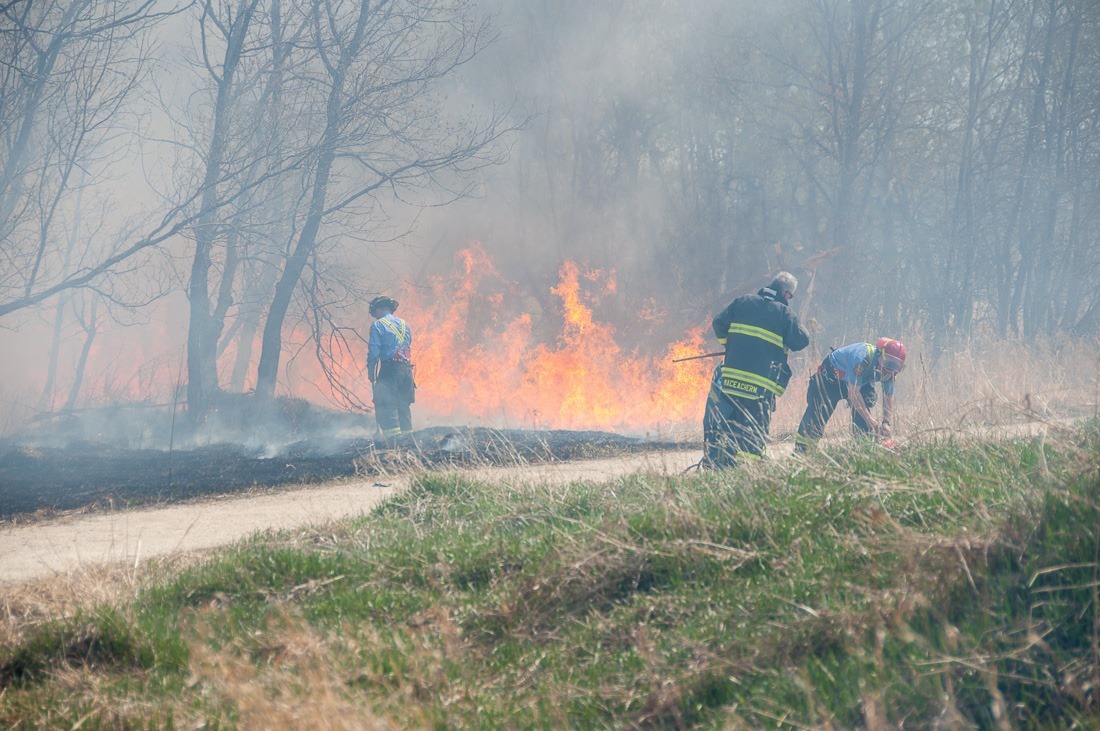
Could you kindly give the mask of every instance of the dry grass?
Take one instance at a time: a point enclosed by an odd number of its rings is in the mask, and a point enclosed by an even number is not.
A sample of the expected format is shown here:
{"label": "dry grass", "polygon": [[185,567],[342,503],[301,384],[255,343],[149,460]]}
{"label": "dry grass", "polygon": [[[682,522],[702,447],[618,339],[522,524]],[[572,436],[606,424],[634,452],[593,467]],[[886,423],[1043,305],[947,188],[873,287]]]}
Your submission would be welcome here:
{"label": "dry grass", "polygon": [[[579,722],[641,728],[901,728],[916,717],[928,728],[1041,728],[1041,708],[1023,707],[1019,699],[1056,699],[1064,723],[1095,721],[1100,677],[1095,542],[1082,525],[1096,506],[1070,506],[1069,480],[1096,473],[1095,449],[1053,432],[1051,437],[1004,445],[972,439],[921,439],[887,459],[868,445],[832,450],[816,459],[689,478],[631,477],[599,485],[488,485],[456,476],[428,475],[369,519],[266,537],[173,581],[205,598],[182,604],[175,616],[187,648],[181,691],[135,690],[158,669],[102,668],[59,663],[51,667],[48,687],[60,700],[49,710],[20,717],[29,725],[56,727],[56,713],[70,711],[102,725],[124,726],[169,710],[178,728],[214,721],[243,728],[366,729],[484,726],[564,727]],[[933,436],[1074,413],[1096,377],[1053,370],[1054,351],[1017,365],[1019,377],[975,385],[960,375],[989,359],[952,360],[959,381],[923,377],[916,367],[899,397],[908,434]],[[194,556],[126,568],[94,569],[17,588],[0,599],[0,647],[10,647],[46,619],[74,615],[92,604],[129,605],[144,584],[202,560]],[[1092,601],[1033,622],[1029,613],[1069,605],[1090,580]],[[956,389],[951,413],[928,402],[939,389]],[[1073,644],[1051,636],[1058,620],[1075,633]],[[1092,645],[1080,628],[1082,615],[1092,624]],[[1007,605],[1014,596],[1026,596],[1013,615]],[[1043,675],[1014,677],[1036,667]]]}
{"label": "dry grass", "polygon": [[1028,345],[1012,342],[1003,342],[946,354],[937,363],[929,364],[921,356],[906,373],[914,383],[903,393],[910,394],[913,405],[911,430],[948,427],[962,429],[973,427],[999,426],[1030,418],[1049,419],[1095,416],[1100,405],[1100,344],[1093,342],[1041,341]]}
{"label": "dry grass", "polygon": [[[976,432],[1032,420],[1053,420],[1094,416],[1100,413],[1100,343],[1084,341],[1042,341],[1026,345],[1012,340],[972,346],[963,351],[946,353],[934,362],[926,354],[930,350],[919,336],[905,337],[909,353],[907,368],[897,382],[895,432],[904,438],[936,431]],[[779,439],[794,435],[806,405],[806,394],[810,373],[818,366],[817,362],[804,364],[807,372],[795,377],[774,412],[771,433]],[[827,438],[847,435],[851,421],[849,410],[842,403],[828,425]]]}
{"label": "dry grass", "polygon": [[86,564],[71,572],[5,587],[0,597],[0,646],[14,644],[29,631],[42,623],[73,617],[98,605],[116,606],[126,604],[151,581],[197,564],[203,560],[203,553],[192,552],[141,561],[135,565],[103,564]]}
{"label": "dry grass", "polygon": [[[232,709],[237,727],[244,729],[301,729],[305,731],[375,731],[405,727],[404,724],[375,715],[366,701],[350,692],[357,679],[335,669],[334,657],[355,651],[354,643],[324,636],[284,605],[272,617],[264,630],[213,649],[217,644],[213,637],[215,628],[229,621],[225,607],[218,601],[198,610],[183,622],[190,653],[190,676],[186,684],[190,693],[198,696],[209,706]],[[193,715],[186,705],[177,704],[176,717],[198,723],[205,721],[205,717]]]}

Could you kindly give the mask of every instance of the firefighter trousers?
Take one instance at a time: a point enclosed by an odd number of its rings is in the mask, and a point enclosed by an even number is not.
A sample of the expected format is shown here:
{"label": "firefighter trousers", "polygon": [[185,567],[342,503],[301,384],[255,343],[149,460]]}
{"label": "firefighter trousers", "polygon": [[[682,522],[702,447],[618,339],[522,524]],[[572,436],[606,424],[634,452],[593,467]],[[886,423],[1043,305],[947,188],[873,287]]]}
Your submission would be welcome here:
{"label": "firefighter trousers", "polygon": [[[795,452],[806,452],[812,450],[823,436],[827,423],[841,400],[847,400],[847,385],[838,378],[828,364],[823,364],[810,379],[807,394],[807,406],[798,428],[795,443]],[[871,435],[872,430],[860,414],[852,409],[852,435],[861,436]],[[860,388],[860,392],[867,407],[871,409],[876,401],[876,391],[873,380]]]}
{"label": "firefighter trousers", "polygon": [[711,383],[706,405],[703,424],[704,438],[704,466],[716,468],[734,467],[743,462],[761,460],[766,451],[766,439],[770,425],[773,398],[745,399],[729,395],[721,390],[719,380]]}
{"label": "firefighter trousers", "polygon": [[382,364],[378,376],[373,385],[373,398],[377,424],[384,437],[392,437],[412,431],[411,406],[415,399],[415,389],[412,366],[406,363],[387,362]]}

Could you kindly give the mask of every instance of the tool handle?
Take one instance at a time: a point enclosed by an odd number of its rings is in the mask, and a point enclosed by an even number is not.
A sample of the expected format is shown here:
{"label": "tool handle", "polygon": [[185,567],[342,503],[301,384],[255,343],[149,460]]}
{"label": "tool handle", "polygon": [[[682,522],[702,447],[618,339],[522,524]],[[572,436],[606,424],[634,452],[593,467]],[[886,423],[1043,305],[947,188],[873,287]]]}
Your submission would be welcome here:
{"label": "tool handle", "polygon": [[705,358],[721,356],[725,356],[725,350],[720,352],[711,353],[700,355],[692,356],[673,359],[672,362],[680,362]]}

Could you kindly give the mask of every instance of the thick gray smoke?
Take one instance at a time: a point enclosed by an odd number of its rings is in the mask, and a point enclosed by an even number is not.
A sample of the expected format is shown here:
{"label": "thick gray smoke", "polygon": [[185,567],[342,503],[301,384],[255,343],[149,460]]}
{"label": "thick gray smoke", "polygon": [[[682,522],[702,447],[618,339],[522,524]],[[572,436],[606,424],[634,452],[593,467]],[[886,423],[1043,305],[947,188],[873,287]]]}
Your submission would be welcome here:
{"label": "thick gray smoke", "polygon": [[[536,335],[551,339],[560,331],[554,287],[563,261],[615,272],[616,294],[591,303],[601,321],[615,323],[623,352],[656,353],[705,324],[735,295],[754,290],[781,268],[795,272],[804,284],[793,306],[815,327],[813,351],[888,334],[922,342],[930,362],[975,343],[1006,339],[1095,338],[1100,330],[1100,42],[1100,6],[1094,3],[1009,2],[644,0],[640,2],[408,0],[379,5],[340,0],[128,3],[49,0],[0,8],[0,133],[0,349],[0,432],[68,423],[72,438],[162,446],[179,432],[191,443],[229,439],[284,444],[298,428],[275,417],[279,397],[303,398],[351,414],[369,410],[360,368],[365,298],[382,291],[430,293],[429,280],[454,269],[454,253],[478,240],[509,285],[511,302],[539,315]],[[80,425],[66,417],[121,402],[143,404]],[[226,395],[252,394],[256,403],[226,419]]]}

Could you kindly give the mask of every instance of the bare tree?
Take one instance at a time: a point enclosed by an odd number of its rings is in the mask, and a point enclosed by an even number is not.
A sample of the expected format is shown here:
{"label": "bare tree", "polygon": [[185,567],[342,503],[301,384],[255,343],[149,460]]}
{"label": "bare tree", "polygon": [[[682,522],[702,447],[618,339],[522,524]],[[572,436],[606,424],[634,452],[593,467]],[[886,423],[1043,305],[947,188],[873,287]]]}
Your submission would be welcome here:
{"label": "bare tree", "polygon": [[[224,326],[224,318],[230,304],[235,273],[239,258],[239,233],[220,225],[216,217],[222,211],[221,194],[239,179],[225,174],[230,164],[232,138],[249,122],[240,118],[238,71],[249,40],[256,41],[250,31],[260,0],[240,0],[219,6],[211,0],[200,3],[199,26],[203,64],[214,90],[212,109],[212,128],[203,153],[204,163],[198,213],[194,228],[195,250],[191,265],[188,297],[190,305],[187,357],[187,381],[188,412],[193,421],[200,420],[207,410],[209,397],[219,388],[216,366],[218,340]],[[210,274],[213,252],[219,233],[223,234],[225,251],[218,295],[212,311],[210,299]],[[214,48],[220,45],[222,49],[221,59],[216,60],[211,57]]]}
{"label": "bare tree", "polygon": [[382,3],[312,0],[304,6],[312,33],[311,52],[316,55],[299,72],[307,85],[298,92],[316,101],[315,127],[310,130],[310,163],[304,189],[309,193],[303,223],[279,277],[264,325],[256,392],[261,398],[273,398],[280,359],[284,323],[301,276],[316,250],[323,225],[330,220],[368,209],[378,197],[432,184],[434,194],[448,200],[465,195],[469,189],[466,174],[497,159],[495,145],[508,126],[500,113],[478,123],[474,119],[450,128],[445,124],[446,96],[439,87],[444,80],[475,55],[493,38],[488,25],[467,1],[409,0]]}
{"label": "bare tree", "polygon": [[62,291],[94,281],[126,258],[162,241],[163,230],[153,231],[136,246],[106,246],[104,242],[81,241],[77,251],[66,251],[67,231],[73,212],[73,171],[82,170],[89,186],[105,180],[117,159],[117,138],[147,66],[146,32],[176,8],[153,0],[136,3],[120,1],[31,2],[18,0],[0,6],[0,201],[0,258],[0,316],[34,305]]}
{"label": "bare tree", "polygon": [[75,409],[78,398],[84,382],[86,368],[93,343],[99,331],[99,297],[94,291],[84,290],[75,294],[69,301],[72,305],[74,317],[79,324],[83,332],[84,340],[74,370],[73,376],[68,395],[65,402],[59,410],[63,413],[71,413]]}
{"label": "bare tree", "polygon": [[909,2],[901,0],[858,0],[850,3],[833,0],[809,0],[792,8],[804,30],[788,40],[800,45],[785,45],[781,56],[797,95],[806,103],[795,107],[800,118],[802,170],[829,205],[829,246],[844,246],[844,253],[833,262],[830,280],[835,303],[851,315],[878,292],[866,287],[881,275],[881,262],[877,262],[876,240],[862,224],[885,152],[897,144],[899,128],[914,117],[913,95],[920,87],[916,82],[924,66],[919,56],[921,40],[917,30],[933,6],[931,2]]}

